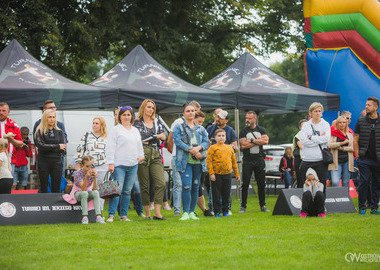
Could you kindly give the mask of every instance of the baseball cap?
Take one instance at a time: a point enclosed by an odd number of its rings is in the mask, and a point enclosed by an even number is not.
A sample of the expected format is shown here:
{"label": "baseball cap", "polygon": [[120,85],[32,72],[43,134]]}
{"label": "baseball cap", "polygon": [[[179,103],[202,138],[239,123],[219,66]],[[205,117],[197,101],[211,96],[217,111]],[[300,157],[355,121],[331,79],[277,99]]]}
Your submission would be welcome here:
{"label": "baseball cap", "polygon": [[222,119],[226,119],[228,115],[228,112],[224,110],[222,110],[216,115]]}

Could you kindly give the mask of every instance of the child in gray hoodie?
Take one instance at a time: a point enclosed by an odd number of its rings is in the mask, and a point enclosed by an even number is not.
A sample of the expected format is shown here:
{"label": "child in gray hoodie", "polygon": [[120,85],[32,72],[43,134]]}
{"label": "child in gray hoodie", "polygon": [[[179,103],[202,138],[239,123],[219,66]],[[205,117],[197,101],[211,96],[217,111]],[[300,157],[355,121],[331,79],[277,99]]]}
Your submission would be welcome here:
{"label": "child in gray hoodie", "polygon": [[323,192],[324,185],[320,183],[317,175],[314,169],[309,168],[306,173],[306,178],[305,183],[303,187],[304,191],[302,198],[302,206],[300,218],[304,218],[308,216],[313,216],[326,217],[325,212],[325,196]]}

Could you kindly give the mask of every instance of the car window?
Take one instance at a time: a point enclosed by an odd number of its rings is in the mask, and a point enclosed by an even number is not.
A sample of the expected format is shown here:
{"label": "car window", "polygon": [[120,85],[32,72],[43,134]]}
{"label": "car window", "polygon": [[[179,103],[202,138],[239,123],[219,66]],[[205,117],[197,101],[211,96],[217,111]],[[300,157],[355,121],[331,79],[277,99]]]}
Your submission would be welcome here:
{"label": "car window", "polygon": [[264,149],[264,153],[267,155],[276,156],[282,156],[284,154],[285,150],[283,149],[267,149],[265,151]]}

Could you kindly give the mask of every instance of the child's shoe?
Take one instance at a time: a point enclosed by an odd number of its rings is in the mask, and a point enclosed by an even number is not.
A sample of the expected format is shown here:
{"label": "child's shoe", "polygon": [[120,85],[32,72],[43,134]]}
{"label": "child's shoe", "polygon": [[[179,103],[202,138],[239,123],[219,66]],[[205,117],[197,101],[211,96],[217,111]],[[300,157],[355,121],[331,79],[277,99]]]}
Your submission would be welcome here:
{"label": "child's shoe", "polygon": [[107,222],[104,221],[104,217],[101,216],[97,216],[96,219],[96,223],[104,224]]}
{"label": "child's shoe", "polygon": [[220,213],[218,213],[214,215],[216,216],[214,217],[222,217]]}
{"label": "child's shoe", "polygon": [[223,213],[224,218],[225,217],[229,217],[229,213],[228,212],[224,212],[226,213]]}
{"label": "child's shoe", "polygon": [[307,213],[303,212],[301,212],[300,216],[301,218],[305,218],[309,215]]}
{"label": "child's shoe", "polygon": [[318,217],[325,218],[326,217],[325,213],[322,213],[318,214]]}
{"label": "child's shoe", "polygon": [[85,225],[89,223],[88,217],[86,216],[85,215],[82,219],[81,223]]}

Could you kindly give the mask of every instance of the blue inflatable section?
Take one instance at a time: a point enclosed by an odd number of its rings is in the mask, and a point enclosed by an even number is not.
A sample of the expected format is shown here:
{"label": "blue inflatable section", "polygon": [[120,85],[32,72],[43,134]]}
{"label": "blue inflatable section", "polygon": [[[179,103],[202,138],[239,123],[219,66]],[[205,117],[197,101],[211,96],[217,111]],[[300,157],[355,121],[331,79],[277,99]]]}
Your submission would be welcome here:
{"label": "blue inflatable section", "polygon": [[[353,130],[362,110],[364,110],[367,97],[373,96],[380,99],[380,79],[375,76],[357,57],[350,49],[341,49],[339,50],[316,50],[318,51],[307,50],[306,57],[306,62],[309,84],[310,88],[327,92],[332,93],[340,94],[340,106],[341,112],[348,109],[352,114],[352,120],[350,126]],[[330,123],[337,118],[338,112],[336,111],[324,112],[323,118]]]}

